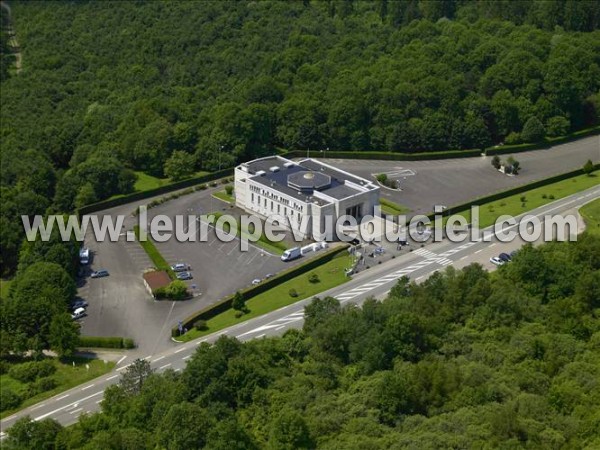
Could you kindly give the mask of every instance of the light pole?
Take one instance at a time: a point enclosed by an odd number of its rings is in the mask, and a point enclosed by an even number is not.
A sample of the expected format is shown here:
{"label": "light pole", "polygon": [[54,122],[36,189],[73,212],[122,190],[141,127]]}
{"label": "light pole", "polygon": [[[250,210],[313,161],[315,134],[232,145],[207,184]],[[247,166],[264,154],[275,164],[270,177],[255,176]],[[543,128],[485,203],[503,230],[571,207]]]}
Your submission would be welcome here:
{"label": "light pole", "polygon": [[218,158],[219,172],[221,169],[221,153],[224,148],[224,145],[222,145],[219,147]]}

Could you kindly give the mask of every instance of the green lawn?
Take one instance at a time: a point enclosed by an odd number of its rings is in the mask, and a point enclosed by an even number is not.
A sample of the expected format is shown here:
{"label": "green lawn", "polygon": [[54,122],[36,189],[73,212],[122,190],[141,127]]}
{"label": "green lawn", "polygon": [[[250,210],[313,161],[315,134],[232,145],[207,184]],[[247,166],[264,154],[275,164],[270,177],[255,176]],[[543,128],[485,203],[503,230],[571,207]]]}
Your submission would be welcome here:
{"label": "green lawn", "polygon": [[146,252],[150,258],[157,269],[167,271],[171,279],[175,279],[174,273],[170,267],[168,263],[160,253],[152,241],[149,233],[146,241],[139,241],[139,226],[135,225],[134,228],[135,237]]}
{"label": "green lawn", "polygon": [[[263,233],[256,242],[249,240],[250,234],[247,229],[241,231],[241,221],[237,220],[237,229],[233,231],[236,236],[242,236],[248,238],[249,241],[262,248],[266,251],[278,255],[282,255],[287,248],[287,247],[283,241],[277,242],[269,241]],[[200,216],[208,223],[208,216],[215,216],[213,226],[223,214],[220,212],[215,212]],[[224,223],[224,231],[231,234],[231,230],[228,228],[228,224]]]}
{"label": "green lawn", "polygon": [[3,298],[7,298],[10,286],[12,280],[4,279],[0,279],[0,297]]}
{"label": "green lawn", "polygon": [[580,213],[584,219],[586,226],[586,230],[591,234],[600,235],[600,199],[596,199],[580,208]]}
{"label": "green lawn", "polygon": [[[582,175],[564,180],[519,194],[513,195],[505,198],[481,205],[479,209],[480,220],[479,227],[484,228],[493,225],[498,217],[502,215],[506,215],[517,216],[531,210],[557,200],[600,184],[600,176],[597,172],[591,176]],[[469,223],[471,219],[470,210],[466,210],[456,214],[465,217]]]}
{"label": "green lawn", "polygon": [[[19,410],[44,400],[111,371],[115,364],[114,362],[105,362],[97,359],[92,360],[84,358],[75,358],[65,359],[63,363],[53,357],[53,361],[58,370],[51,376],[57,383],[57,387],[49,391],[43,392],[27,399],[22,402],[19,408],[2,412],[0,418],[4,418],[14,413]],[[7,374],[0,375],[0,384],[3,390],[9,388],[18,393],[24,395],[27,389],[27,384],[23,383],[12,378]],[[73,368],[73,362],[75,362],[75,366]],[[90,366],[88,370],[86,364]]]}
{"label": "green lawn", "polygon": [[[163,186],[172,182],[169,178],[159,178],[145,173],[140,171],[135,171],[136,176],[137,174],[137,179],[134,186],[134,190],[137,192],[145,191]],[[203,171],[199,171],[195,173],[190,177],[197,177],[206,175],[210,172]]]}
{"label": "green lawn", "polygon": [[380,203],[381,211],[386,214],[395,216],[399,215],[404,214],[410,211],[410,209],[392,201],[384,198],[380,198]]}
{"label": "green lawn", "polygon": [[[246,304],[250,312],[239,318],[235,318],[235,311],[231,309],[207,321],[208,329],[201,331],[193,329],[178,339],[186,342],[268,313],[306,298],[312,297],[322,292],[337,286],[349,280],[344,271],[352,265],[351,257],[342,252],[342,256],[337,257],[317,268],[294,278],[248,300]],[[320,280],[318,283],[311,283],[307,280],[313,274],[317,274]],[[289,294],[291,289],[295,290],[299,296],[293,298]]]}
{"label": "green lawn", "polygon": [[227,194],[226,191],[220,191],[213,193],[213,197],[228,203],[230,204],[235,203],[235,199],[234,197]]}

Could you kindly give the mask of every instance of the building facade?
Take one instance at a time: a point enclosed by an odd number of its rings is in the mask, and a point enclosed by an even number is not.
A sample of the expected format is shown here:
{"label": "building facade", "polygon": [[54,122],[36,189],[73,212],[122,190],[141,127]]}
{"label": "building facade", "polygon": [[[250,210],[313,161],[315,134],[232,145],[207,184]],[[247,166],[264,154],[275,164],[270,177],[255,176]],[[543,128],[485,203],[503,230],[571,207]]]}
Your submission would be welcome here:
{"label": "building facade", "polygon": [[237,206],[263,219],[277,215],[287,219],[281,224],[304,238],[314,237],[319,240],[332,238],[325,235],[326,226],[330,223],[334,225],[340,216],[353,216],[358,222],[364,215],[373,215],[375,206],[379,204],[379,186],[369,180],[354,175],[313,159],[307,159],[296,162],[277,156],[270,156],[241,164],[235,168],[235,193]]}

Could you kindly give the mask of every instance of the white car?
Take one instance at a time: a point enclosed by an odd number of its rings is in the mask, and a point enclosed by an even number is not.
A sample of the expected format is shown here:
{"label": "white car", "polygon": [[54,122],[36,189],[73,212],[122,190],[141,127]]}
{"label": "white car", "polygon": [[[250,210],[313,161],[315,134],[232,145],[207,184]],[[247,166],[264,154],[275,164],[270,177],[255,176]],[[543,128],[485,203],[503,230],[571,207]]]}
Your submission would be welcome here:
{"label": "white car", "polygon": [[255,279],[252,281],[252,285],[256,285],[260,284],[262,280],[260,279]]}
{"label": "white car", "polygon": [[188,264],[182,263],[179,263],[172,265],[171,268],[174,272],[182,272],[187,271],[191,268],[190,267]]}
{"label": "white car", "polygon": [[500,266],[504,265],[505,263],[506,262],[496,256],[491,258],[490,257],[490,262],[495,265]]}
{"label": "white car", "polygon": [[75,320],[79,319],[85,316],[86,315],[85,308],[81,307],[76,309],[75,309],[71,315],[72,319]]}

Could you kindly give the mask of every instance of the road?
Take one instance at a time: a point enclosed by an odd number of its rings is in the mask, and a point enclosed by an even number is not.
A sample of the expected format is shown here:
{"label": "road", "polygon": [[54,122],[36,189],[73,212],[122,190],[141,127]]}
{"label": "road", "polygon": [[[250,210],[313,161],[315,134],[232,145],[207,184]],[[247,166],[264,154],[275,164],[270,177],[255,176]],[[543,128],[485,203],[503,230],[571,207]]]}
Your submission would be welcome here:
{"label": "road", "polygon": [[[522,240],[504,244],[492,238],[492,242],[475,241],[471,242],[457,243],[446,240],[438,243],[432,243],[382,264],[360,273],[347,283],[320,294],[337,298],[342,304],[353,303],[359,305],[367,298],[372,297],[383,298],[400,277],[407,276],[418,282],[449,265],[459,268],[475,262],[482,263],[487,269],[495,268],[489,261],[490,257],[504,251],[510,251],[521,246]],[[187,361],[201,342],[212,342],[222,335],[235,337],[242,341],[269,336],[281,335],[288,329],[302,327],[304,308],[312,299],[306,299],[263,316],[256,318],[194,341],[186,343],[157,354],[146,356],[153,368],[159,372],[169,369],[179,371],[183,369]],[[131,357],[119,362],[113,372],[86,383],[26,409],[1,421],[2,433],[19,418],[28,415],[37,420],[51,417],[65,426],[76,422],[80,414],[99,410],[105,388],[119,381],[119,376],[131,362]],[[589,189],[528,212],[541,218],[545,215],[571,214],[579,207],[600,196],[600,184]],[[502,230],[507,231],[512,226],[505,226]]]}

